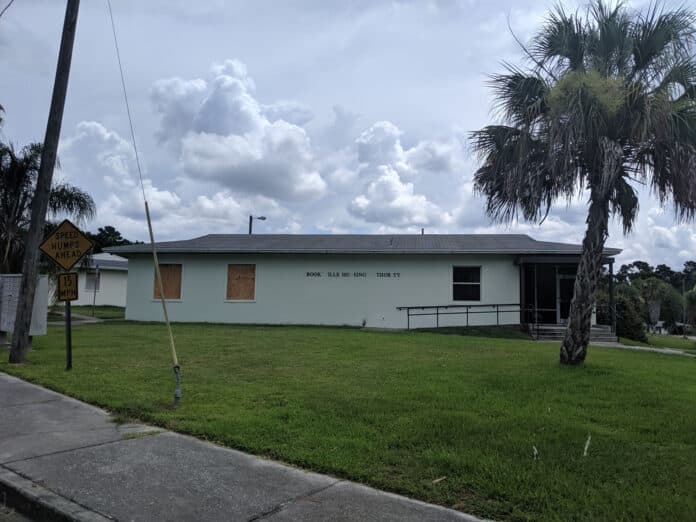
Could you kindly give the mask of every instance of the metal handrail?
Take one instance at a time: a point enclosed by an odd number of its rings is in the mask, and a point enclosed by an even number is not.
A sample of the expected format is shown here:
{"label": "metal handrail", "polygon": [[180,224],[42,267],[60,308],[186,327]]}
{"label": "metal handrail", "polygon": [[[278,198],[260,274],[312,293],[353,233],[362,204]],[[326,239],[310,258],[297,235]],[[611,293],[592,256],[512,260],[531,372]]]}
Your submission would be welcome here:
{"label": "metal handrail", "polygon": [[[410,330],[411,326],[411,317],[430,316],[435,316],[435,327],[439,328],[441,315],[466,315],[466,327],[469,327],[469,315],[473,314],[496,313],[496,326],[500,326],[500,313],[517,313],[530,312],[533,314],[534,322],[526,323],[532,329],[534,334],[538,335],[540,322],[538,320],[539,314],[545,312],[556,312],[557,308],[540,308],[513,303],[501,304],[495,303],[493,304],[465,304],[432,305],[396,306],[397,311],[406,310],[407,322],[407,329]],[[595,310],[598,308],[612,308],[607,305],[595,306]],[[450,309],[458,309],[461,311],[446,311]],[[615,315],[617,312],[616,307],[613,308]],[[478,310],[483,308],[487,310]],[[435,310],[428,312],[426,310]]]}

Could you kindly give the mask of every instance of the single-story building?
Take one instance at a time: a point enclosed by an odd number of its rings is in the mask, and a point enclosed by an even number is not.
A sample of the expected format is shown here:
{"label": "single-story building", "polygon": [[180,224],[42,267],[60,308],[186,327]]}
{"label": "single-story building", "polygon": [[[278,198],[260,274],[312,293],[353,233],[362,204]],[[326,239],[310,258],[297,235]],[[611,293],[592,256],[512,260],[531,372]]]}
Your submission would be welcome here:
{"label": "single-story building", "polygon": [[108,305],[125,307],[128,281],[128,259],[114,254],[104,252],[91,256],[91,264],[82,265],[77,267],[78,277],[78,300],[72,302],[73,305]]}
{"label": "single-story building", "polygon": [[[157,248],[170,319],[174,321],[229,323],[344,325],[397,329],[440,326],[538,324],[562,324],[566,321],[573,290],[573,280],[581,251],[581,245],[538,241],[526,235],[511,234],[433,235],[265,235],[212,234],[193,239],[158,243]],[[128,283],[126,320],[162,321],[158,289],[155,284],[150,244],[109,247],[108,251],[128,258]],[[611,267],[619,249],[606,248],[604,262]]]}

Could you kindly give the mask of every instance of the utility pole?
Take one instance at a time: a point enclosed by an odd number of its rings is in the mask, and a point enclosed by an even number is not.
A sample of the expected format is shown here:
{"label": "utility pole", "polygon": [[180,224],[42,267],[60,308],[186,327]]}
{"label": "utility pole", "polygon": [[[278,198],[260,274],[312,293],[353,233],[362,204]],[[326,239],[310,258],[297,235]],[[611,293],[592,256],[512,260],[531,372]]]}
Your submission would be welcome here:
{"label": "utility pole", "polygon": [[10,363],[21,363],[25,361],[27,351],[38,269],[39,247],[42,237],[58,146],[66,96],[79,8],[79,0],[67,0],[66,10],[49,115],[41,157],[41,162],[35,192],[32,203],[30,227],[25,243],[25,251],[22,270],[23,274],[9,360]]}

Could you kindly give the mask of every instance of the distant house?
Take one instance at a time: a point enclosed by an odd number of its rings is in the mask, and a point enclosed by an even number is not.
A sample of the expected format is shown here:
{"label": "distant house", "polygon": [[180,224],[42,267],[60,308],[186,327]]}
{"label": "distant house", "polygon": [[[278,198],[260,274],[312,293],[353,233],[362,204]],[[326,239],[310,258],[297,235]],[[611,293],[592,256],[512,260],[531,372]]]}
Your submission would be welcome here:
{"label": "distant house", "polygon": [[[346,325],[385,328],[409,328],[447,326],[532,324],[563,325],[567,320],[581,245],[538,241],[526,235],[258,235],[209,235],[189,240],[157,243],[168,313],[174,321],[201,322]],[[162,321],[158,289],[155,283],[150,244],[140,244],[108,248],[110,252],[121,254],[129,259],[126,319],[144,321]],[[606,248],[604,263],[611,265],[620,250]]]}
{"label": "distant house", "polygon": [[650,325],[648,325],[648,329],[653,333],[658,334],[665,334],[669,333],[668,330],[667,326],[665,321],[659,320],[651,329]]}
{"label": "distant house", "polygon": [[74,305],[109,305],[125,307],[127,296],[128,259],[109,253],[100,253],[92,256],[92,264],[88,267],[78,267],[78,300],[71,303]]}

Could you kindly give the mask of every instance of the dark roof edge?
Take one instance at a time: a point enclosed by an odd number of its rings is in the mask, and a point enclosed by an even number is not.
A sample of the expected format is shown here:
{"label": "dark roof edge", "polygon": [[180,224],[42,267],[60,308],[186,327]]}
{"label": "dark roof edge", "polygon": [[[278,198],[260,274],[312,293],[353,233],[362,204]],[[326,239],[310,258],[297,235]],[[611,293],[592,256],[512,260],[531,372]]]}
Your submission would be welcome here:
{"label": "dark roof edge", "polygon": [[[582,253],[548,249],[532,250],[502,251],[498,249],[480,250],[453,250],[449,249],[413,250],[370,250],[372,251],[341,249],[332,250],[326,249],[304,249],[300,250],[294,249],[249,249],[239,250],[204,248],[178,248],[173,250],[165,249],[158,251],[159,255],[172,254],[306,254],[319,254],[323,255],[338,254],[355,254],[372,255],[376,254],[397,255],[488,255],[492,254],[507,255],[551,255],[578,256]],[[134,255],[151,255],[151,249],[127,250],[129,251],[105,249],[105,251],[117,253],[127,258]],[[603,254],[609,256],[619,255],[623,250],[615,248],[605,248]]]}

